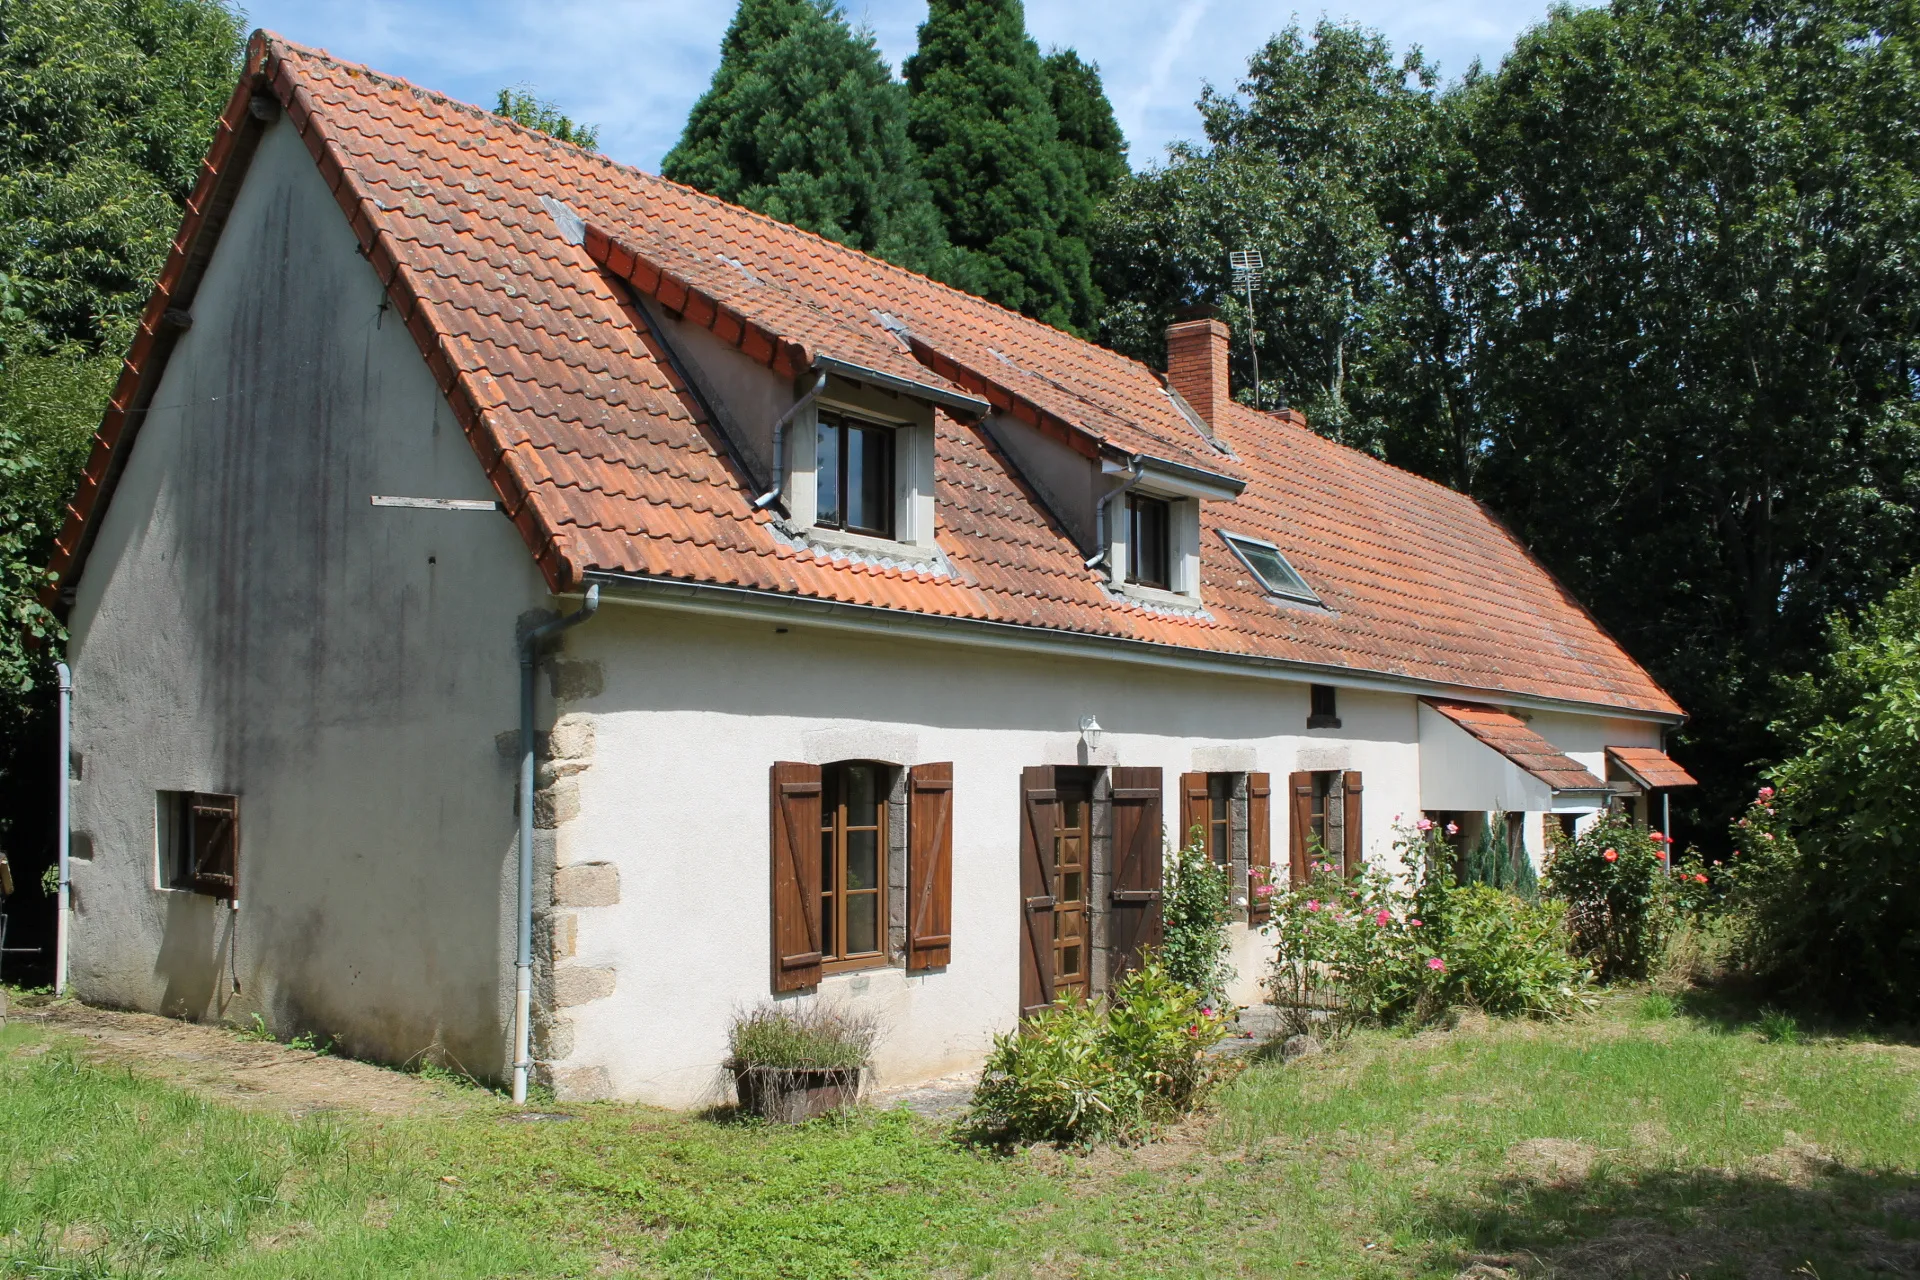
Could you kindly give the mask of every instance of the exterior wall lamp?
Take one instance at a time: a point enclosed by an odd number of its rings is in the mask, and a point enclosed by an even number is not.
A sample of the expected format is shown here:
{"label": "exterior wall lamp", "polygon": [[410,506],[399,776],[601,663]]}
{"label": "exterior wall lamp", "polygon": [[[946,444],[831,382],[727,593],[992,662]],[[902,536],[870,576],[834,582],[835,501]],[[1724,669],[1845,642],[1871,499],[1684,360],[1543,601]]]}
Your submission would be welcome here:
{"label": "exterior wall lamp", "polygon": [[1087,715],[1080,718],[1079,727],[1081,739],[1089,753],[1097,751],[1101,737],[1104,731],[1094,715]]}

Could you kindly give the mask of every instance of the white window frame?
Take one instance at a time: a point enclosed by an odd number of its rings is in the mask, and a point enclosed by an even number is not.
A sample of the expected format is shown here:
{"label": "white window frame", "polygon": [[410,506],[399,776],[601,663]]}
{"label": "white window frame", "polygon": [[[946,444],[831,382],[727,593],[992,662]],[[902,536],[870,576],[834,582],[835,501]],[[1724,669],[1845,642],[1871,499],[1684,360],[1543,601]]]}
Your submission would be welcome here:
{"label": "white window frame", "polygon": [[[822,546],[894,556],[904,553],[922,558],[936,557],[934,491],[935,444],[932,406],[902,395],[872,389],[830,376],[826,390],[789,425],[787,440],[788,468],[785,497],[792,524],[805,532],[807,539]],[[893,430],[894,490],[893,535],[892,539],[818,526],[817,433],[821,409],[868,424]]]}

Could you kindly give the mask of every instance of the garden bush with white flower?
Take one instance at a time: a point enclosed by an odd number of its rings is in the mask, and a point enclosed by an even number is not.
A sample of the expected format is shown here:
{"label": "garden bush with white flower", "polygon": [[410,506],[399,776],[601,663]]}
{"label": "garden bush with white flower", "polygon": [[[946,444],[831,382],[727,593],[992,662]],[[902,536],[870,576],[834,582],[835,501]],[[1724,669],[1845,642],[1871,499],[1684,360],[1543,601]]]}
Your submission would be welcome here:
{"label": "garden bush with white flower", "polygon": [[1399,879],[1372,865],[1350,878],[1342,878],[1328,862],[1315,859],[1307,884],[1273,891],[1271,897],[1276,960],[1267,981],[1270,998],[1298,1022],[1303,1011],[1326,1011],[1336,1023],[1432,1020],[1453,1006],[1469,1005],[1497,1015],[1557,1016],[1579,1007],[1590,979],[1585,967],[1568,953],[1562,904],[1529,903],[1502,889],[1455,883],[1455,853],[1435,825],[1424,819],[1398,830],[1394,847],[1408,873]]}

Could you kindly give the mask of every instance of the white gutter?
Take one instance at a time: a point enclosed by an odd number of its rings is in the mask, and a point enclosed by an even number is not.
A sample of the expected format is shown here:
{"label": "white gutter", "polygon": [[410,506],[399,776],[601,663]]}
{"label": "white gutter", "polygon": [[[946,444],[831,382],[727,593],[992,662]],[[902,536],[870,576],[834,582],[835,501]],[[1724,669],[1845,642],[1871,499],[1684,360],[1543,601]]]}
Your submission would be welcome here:
{"label": "white gutter", "polygon": [[58,684],[57,839],[57,872],[58,876],[55,975],[54,989],[56,997],[64,995],[68,984],[69,960],[69,932],[71,867],[70,858],[70,727],[73,684],[71,670],[66,662],[60,661],[55,664]]}
{"label": "white gutter", "polygon": [[1606,705],[1523,695],[1504,690],[1353,672],[1351,668],[1250,655],[1212,653],[1117,637],[1106,637],[1000,622],[922,614],[748,589],[605,572],[590,572],[586,580],[606,585],[614,602],[758,621],[795,622],[866,634],[884,633],[1047,656],[1091,656],[1157,668],[1250,678],[1280,678],[1376,692],[1499,702],[1506,706],[1589,715],[1611,715],[1669,725],[1683,724],[1684,716]]}

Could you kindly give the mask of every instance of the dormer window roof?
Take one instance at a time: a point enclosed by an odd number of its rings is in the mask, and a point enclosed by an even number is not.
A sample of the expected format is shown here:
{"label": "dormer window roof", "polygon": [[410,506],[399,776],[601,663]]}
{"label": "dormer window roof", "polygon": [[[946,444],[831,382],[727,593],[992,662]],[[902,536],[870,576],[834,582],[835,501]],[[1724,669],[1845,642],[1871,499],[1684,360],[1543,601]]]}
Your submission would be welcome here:
{"label": "dormer window roof", "polygon": [[1320,598],[1272,543],[1222,530],[1220,535],[1257,581],[1269,593],[1280,598],[1316,605],[1321,604]]}

